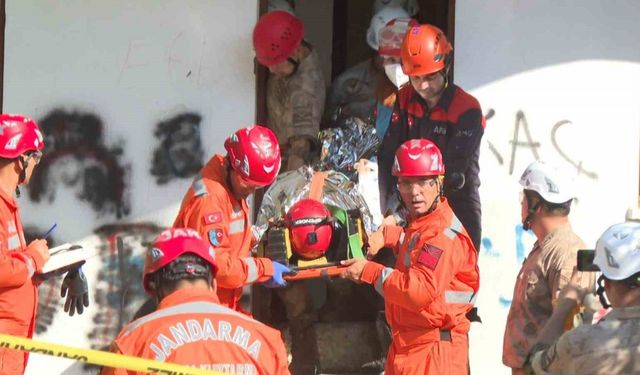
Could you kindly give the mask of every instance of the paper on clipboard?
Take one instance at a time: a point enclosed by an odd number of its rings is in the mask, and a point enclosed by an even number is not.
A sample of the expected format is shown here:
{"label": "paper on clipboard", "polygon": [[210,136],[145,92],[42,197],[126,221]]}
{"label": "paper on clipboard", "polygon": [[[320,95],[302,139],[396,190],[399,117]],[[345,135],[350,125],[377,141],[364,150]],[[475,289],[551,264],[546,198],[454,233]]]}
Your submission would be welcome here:
{"label": "paper on clipboard", "polygon": [[43,274],[65,269],[65,268],[75,264],[84,262],[90,255],[81,245],[73,245],[69,243],[66,243],[59,246],[49,249],[50,258],[44,265],[40,273]]}

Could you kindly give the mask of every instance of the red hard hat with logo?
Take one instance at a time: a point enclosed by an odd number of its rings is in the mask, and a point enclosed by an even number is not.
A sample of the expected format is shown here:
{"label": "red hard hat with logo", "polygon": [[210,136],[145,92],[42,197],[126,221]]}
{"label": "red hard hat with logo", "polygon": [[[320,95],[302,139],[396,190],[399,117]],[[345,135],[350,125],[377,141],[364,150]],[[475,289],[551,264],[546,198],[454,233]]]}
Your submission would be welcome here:
{"label": "red hard hat with logo", "polygon": [[452,52],[452,47],[445,35],[440,29],[432,25],[425,24],[411,27],[404,38],[401,49],[402,68],[404,73],[410,76],[419,76],[431,74],[439,71],[445,68],[447,63],[447,57]]}
{"label": "red hard hat with logo", "polygon": [[39,151],[44,147],[44,143],[42,134],[38,126],[35,121],[28,117],[20,115],[4,114],[0,114],[0,158],[13,159],[21,155],[30,151]]}
{"label": "red hard hat with logo", "polygon": [[212,277],[215,278],[218,268],[215,261],[215,252],[208,242],[203,239],[196,230],[189,228],[170,228],[161,232],[150,247],[146,250],[145,261],[143,271],[143,285],[148,294],[153,294],[149,284],[149,276],[166,266],[184,254],[189,253],[193,254],[201,258],[210,265]]}
{"label": "red hard hat with logo", "polygon": [[427,139],[413,139],[405,142],[399,147],[395,154],[395,158],[392,170],[392,174],[397,177],[417,177],[440,176],[445,174],[445,169],[441,152],[437,146],[431,141]]}
{"label": "red hard hat with logo", "polygon": [[292,14],[288,12],[279,10],[267,13],[260,17],[253,30],[253,45],[256,52],[256,57],[259,63],[268,67],[284,62],[287,58],[291,56],[303,39],[304,35],[304,27],[302,22]]}
{"label": "red hard hat with logo", "polygon": [[286,225],[289,229],[293,250],[301,257],[305,259],[316,259],[323,256],[330,246],[333,232],[332,225],[332,216],[330,211],[319,201],[312,199],[302,199],[291,206],[286,215]]}
{"label": "red hard hat with logo", "polygon": [[271,184],[276,178],[279,172],[281,164],[281,156],[279,143],[273,131],[263,126],[256,125],[241,129],[233,134],[225,141],[224,146],[228,154],[231,166],[244,180],[258,186],[265,186]]}

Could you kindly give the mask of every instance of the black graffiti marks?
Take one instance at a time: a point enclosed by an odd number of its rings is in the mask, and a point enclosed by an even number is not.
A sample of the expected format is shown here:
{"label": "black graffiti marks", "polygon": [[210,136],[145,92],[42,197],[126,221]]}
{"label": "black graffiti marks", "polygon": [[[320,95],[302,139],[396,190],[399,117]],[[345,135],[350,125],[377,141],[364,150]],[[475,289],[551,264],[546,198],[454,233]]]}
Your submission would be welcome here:
{"label": "black graffiti marks", "polygon": [[142,285],[142,270],[144,262],[144,249],[157,235],[161,231],[160,227],[152,223],[136,223],[132,224],[115,224],[105,225],[95,230],[96,235],[100,236],[101,242],[98,248],[103,267],[98,271],[95,289],[96,314],[93,319],[93,329],[88,335],[92,348],[99,349],[106,348],[124,325],[130,321],[139,307],[147,298]]}
{"label": "black graffiti marks", "polygon": [[87,201],[98,214],[113,213],[119,218],[128,214],[130,209],[125,193],[125,180],[129,171],[129,165],[121,165],[122,146],[109,146],[103,145],[103,124],[100,118],[91,113],[55,109],[38,121],[45,137],[44,157],[30,181],[29,198],[37,203],[44,198],[52,202],[55,198],[56,185],[60,184],[77,188],[76,195],[80,200]]}
{"label": "black graffiti marks", "polygon": [[[513,175],[517,151],[520,148],[525,148],[530,150],[535,160],[540,160],[538,149],[542,146],[540,142],[536,141],[533,137],[524,111],[518,109],[515,119],[513,137],[509,142],[511,145],[511,156],[509,164],[509,174]],[[582,174],[591,179],[598,180],[597,173],[584,169],[582,160],[577,162],[564,151],[557,140],[557,133],[562,126],[573,123],[568,120],[561,120],[554,125],[551,131],[550,136],[551,143],[560,156],[564,159],[576,169],[578,174]],[[488,147],[500,165],[504,165],[504,158],[495,145],[490,141],[488,141]],[[490,108],[484,116],[487,121],[495,116],[495,110]],[[522,139],[522,134],[524,134],[525,140]],[[522,126],[522,132],[519,131]]]}
{"label": "black graffiti marks", "polygon": [[158,124],[155,131],[155,136],[160,142],[154,151],[152,166],[150,171],[152,175],[156,176],[156,182],[159,184],[164,184],[175,178],[186,178],[194,176],[200,169],[203,164],[203,153],[200,131],[201,115],[192,112],[188,112],[177,115]]}

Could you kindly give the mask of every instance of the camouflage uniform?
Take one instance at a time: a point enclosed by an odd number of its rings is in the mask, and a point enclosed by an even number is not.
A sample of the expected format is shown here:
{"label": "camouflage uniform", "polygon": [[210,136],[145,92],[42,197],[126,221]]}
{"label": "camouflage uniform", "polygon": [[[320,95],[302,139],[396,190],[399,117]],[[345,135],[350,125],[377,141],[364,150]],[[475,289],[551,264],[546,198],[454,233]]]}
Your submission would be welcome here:
{"label": "camouflage uniform", "polygon": [[330,119],[338,108],[342,107],[342,113],[348,116],[353,116],[365,120],[374,115],[377,100],[376,95],[376,87],[378,78],[378,71],[375,66],[373,59],[368,59],[357,64],[340,74],[334,81],[331,86],[327,100],[327,107],[325,113],[325,118]]}
{"label": "camouflage uniform", "polygon": [[640,306],[617,308],[612,309],[598,324],[591,326],[581,326],[562,335],[555,344],[543,351],[539,351],[532,356],[531,364],[536,374],[578,374],[582,375],[597,374],[640,374]]}
{"label": "camouflage uniform", "polygon": [[[325,85],[316,51],[312,51],[300,61],[297,71],[290,76],[282,77],[270,75],[267,85],[267,97],[268,125],[275,133],[280,142],[283,155],[282,166],[286,169],[290,141],[301,137],[309,139],[312,145],[316,145],[325,99]],[[299,155],[308,163],[314,159],[314,155],[310,153],[306,155]]]}
{"label": "camouflage uniform", "polygon": [[[568,223],[549,233],[542,242],[538,241],[523,264],[518,276],[514,290],[513,298],[506,325],[503,346],[503,362],[506,366],[517,369],[522,368],[529,353],[535,343],[540,332],[552,314],[560,289],[569,282],[573,269],[576,264],[577,250],[586,248],[584,243],[572,230]],[[595,273],[583,273],[581,282],[582,286],[595,288]]]}
{"label": "camouflage uniform", "polygon": [[[311,53],[301,60],[295,73],[287,77],[278,77],[270,74],[267,89],[268,126],[275,132],[281,145],[282,155],[282,172],[286,171],[288,158],[290,154],[290,143],[302,137],[310,140],[312,145],[316,145],[325,97],[325,85],[317,54],[312,50]],[[284,305],[290,330],[292,343],[292,357],[291,370],[294,375],[315,374],[318,361],[318,353],[315,329],[313,325],[317,318],[309,290],[304,281],[288,282],[286,287],[275,290]],[[297,154],[307,163],[313,162],[317,156],[313,149],[305,155]]]}

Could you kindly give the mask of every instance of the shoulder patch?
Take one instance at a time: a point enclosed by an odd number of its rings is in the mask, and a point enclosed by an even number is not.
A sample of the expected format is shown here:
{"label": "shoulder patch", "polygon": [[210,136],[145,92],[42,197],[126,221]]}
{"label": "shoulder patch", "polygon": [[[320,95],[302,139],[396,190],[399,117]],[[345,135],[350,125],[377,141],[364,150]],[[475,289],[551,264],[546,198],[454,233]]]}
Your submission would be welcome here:
{"label": "shoulder patch", "polygon": [[223,234],[221,229],[213,229],[208,232],[208,234],[209,240],[212,246],[217,247],[221,245],[223,238]]}
{"label": "shoulder patch", "polygon": [[211,213],[207,213],[203,215],[203,221],[205,225],[207,225],[214,224],[222,222],[222,212],[220,211],[219,211]]}
{"label": "shoulder patch", "polygon": [[435,270],[436,267],[443,252],[443,250],[435,246],[426,243],[422,247],[417,259],[417,262],[424,265],[431,270]]}

